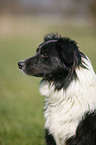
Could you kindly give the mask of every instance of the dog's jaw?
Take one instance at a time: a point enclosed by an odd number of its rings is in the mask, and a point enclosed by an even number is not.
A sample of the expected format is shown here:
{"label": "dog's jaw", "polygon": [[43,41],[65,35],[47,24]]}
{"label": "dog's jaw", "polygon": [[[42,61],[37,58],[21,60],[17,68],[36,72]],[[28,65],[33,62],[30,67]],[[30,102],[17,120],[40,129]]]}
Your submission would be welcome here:
{"label": "dog's jaw", "polygon": [[45,124],[45,128],[49,130],[50,133],[54,136],[56,143],[56,145],[64,145],[64,144],[66,140],[74,135],[75,135],[76,130],[79,123],[86,112],[95,110],[96,108],[96,97],[94,97],[94,94],[96,94],[96,76],[93,69],[89,59],[86,59],[82,58],[82,60],[88,69],[83,69],[82,67],[78,68],[77,69],[76,71],[78,78],[76,81],[74,80],[70,83],[69,87],[65,90],[63,88],[60,90],[55,90],[55,87],[52,82],[50,85],[47,81],[42,81],[42,83],[40,85],[40,91],[41,95],[46,96],[45,99],[45,107],[44,105],[46,123]]}

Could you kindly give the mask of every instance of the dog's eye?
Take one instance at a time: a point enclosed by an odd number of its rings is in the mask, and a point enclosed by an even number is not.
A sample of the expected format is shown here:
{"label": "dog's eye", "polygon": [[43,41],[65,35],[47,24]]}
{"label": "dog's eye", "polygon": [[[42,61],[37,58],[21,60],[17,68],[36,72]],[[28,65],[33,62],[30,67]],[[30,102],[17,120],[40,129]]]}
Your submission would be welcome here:
{"label": "dog's eye", "polygon": [[40,57],[44,58],[48,58],[48,57],[47,53],[42,53],[44,54],[40,54]]}

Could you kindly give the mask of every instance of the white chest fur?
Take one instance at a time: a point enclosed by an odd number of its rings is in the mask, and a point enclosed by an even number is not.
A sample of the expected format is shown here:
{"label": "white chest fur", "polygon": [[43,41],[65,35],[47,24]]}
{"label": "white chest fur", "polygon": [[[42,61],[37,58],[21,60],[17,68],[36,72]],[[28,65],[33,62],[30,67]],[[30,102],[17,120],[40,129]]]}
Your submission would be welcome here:
{"label": "white chest fur", "polygon": [[46,120],[45,124],[45,128],[48,129],[49,129],[50,132],[54,137],[57,145],[64,145],[66,139],[74,135],[76,131],[78,124],[84,115],[87,111],[94,111],[92,110],[96,109],[96,76],[93,69],[91,64],[89,60],[83,60],[84,62],[86,61],[87,67],[90,69],[77,68],[76,72],[78,77],[79,78],[75,81],[74,79],[70,84],[69,87],[65,90],[61,89],[60,91],[54,90],[54,86],[53,84],[49,85],[50,84],[46,81],[43,81],[40,85],[40,93],[45,96],[45,105],[44,107],[45,111],[44,116]]}

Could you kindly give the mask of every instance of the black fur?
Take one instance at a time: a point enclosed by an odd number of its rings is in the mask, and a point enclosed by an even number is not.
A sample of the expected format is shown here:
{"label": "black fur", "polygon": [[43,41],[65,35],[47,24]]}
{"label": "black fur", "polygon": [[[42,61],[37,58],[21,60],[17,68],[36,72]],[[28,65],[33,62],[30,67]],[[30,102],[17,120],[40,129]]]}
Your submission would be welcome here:
{"label": "black fur", "polygon": [[78,127],[76,132],[76,136],[75,136],[71,138],[67,141],[67,145],[96,145],[96,112],[94,113],[89,114],[91,113],[87,113],[85,117],[80,123]]}
{"label": "black fur", "polygon": [[49,145],[56,145],[54,138],[51,134],[50,135],[48,130],[45,130],[45,134],[46,144]]}

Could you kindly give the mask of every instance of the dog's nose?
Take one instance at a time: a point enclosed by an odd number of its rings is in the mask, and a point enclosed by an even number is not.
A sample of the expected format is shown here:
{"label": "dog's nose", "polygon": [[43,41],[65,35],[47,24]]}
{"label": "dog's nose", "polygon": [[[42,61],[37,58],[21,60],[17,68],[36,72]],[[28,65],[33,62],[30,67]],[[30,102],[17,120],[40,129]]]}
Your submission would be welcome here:
{"label": "dog's nose", "polygon": [[24,63],[25,62],[22,61],[18,62],[18,66],[21,70],[23,68],[24,64]]}

